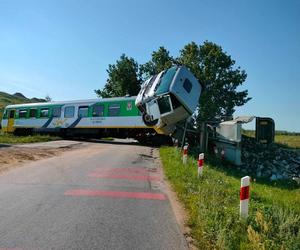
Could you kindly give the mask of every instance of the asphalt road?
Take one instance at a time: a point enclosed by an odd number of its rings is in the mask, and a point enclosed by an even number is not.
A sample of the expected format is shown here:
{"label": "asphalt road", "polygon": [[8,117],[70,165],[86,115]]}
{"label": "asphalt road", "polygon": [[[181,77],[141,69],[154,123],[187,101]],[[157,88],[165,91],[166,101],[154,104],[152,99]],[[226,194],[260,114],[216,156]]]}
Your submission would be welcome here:
{"label": "asphalt road", "polygon": [[0,249],[162,249],[187,249],[186,242],[177,224],[167,196],[164,190],[164,183],[162,179],[162,174],[154,158],[153,149],[129,143],[83,143],[81,148],[66,152],[59,156],[28,163],[24,167],[12,169],[0,176]]}

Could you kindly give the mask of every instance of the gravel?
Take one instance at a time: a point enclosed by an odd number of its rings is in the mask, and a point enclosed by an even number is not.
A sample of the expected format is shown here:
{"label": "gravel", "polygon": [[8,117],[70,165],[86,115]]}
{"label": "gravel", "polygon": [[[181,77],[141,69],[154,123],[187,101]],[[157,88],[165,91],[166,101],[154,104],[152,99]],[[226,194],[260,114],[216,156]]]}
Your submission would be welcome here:
{"label": "gravel", "polygon": [[263,145],[256,142],[254,138],[243,136],[242,139],[242,159],[243,165],[239,166],[240,171],[246,174],[248,174],[254,177],[260,177],[269,178],[270,180],[289,179],[295,179],[300,178],[300,150],[287,148],[275,143],[268,145]]}

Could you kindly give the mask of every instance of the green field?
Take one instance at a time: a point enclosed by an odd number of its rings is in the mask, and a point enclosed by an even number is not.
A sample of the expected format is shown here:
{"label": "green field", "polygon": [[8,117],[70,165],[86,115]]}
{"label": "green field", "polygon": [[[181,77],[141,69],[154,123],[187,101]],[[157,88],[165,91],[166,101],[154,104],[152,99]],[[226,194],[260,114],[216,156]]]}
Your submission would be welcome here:
{"label": "green field", "polygon": [[[281,144],[281,145],[285,147],[296,148],[300,149],[300,137],[299,133],[293,133],[278,131],[276,131],[275,136],[275,143]],[[242,134],[254,138],[255,136],[255,131],[249,130],[243,130]]]}
{"label": "green field", "polygon": [[239,201],[240,175],[229,165],[223,166],[221,162],[207,156],[202,179],[198,179],[197,174],[197,163],[195,159],[189,157],[187,166],[183,166],[181,162],[181,153],[170,147],[164,147],[160,149],[160,153],[165,174],[177,194],[179,199],[185,207],[188,213],[188,225],[191,229],[191,234],[195,241],[195,245],[201,249],[300,249],[300,187],[293,183],[264,183],[252,182],[250,192],[251,196],[250,203],[250,213],[249,218],[245,221],[239,219]]}
{"label": "green field", "polygon": [[291,148],[296,148],[300,149],[300,136],[298,135],[275,135],[275,142]]}
{"label": "green field", "polygon": [[0,132],[0,143],[5,144],[10,144],[25,143],[44,142],[56,140],[58,140],[62,138],[53,136],[45,135],[41,135],[23,136],[16,136]]}

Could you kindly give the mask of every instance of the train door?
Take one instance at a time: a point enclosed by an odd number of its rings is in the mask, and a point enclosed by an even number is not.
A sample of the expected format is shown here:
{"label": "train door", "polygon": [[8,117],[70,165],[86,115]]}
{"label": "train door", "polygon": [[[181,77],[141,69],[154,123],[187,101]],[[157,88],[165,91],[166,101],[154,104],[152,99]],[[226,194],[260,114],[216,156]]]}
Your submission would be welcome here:
{"label": "train door", "polygon": [[10,110],[8,116],[7,132],[14,132],[14,124],[15,112],[17,111],[13,110]]}

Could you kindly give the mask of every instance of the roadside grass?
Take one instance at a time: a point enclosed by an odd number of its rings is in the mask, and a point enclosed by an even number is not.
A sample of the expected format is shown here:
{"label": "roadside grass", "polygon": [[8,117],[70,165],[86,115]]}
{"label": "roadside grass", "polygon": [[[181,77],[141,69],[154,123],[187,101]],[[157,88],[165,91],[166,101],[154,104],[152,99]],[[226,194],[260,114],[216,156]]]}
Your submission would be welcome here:
{"label": "roadside grass", "polygon": [[16,136],[9,134],[0,132],[0,143],[9,144],[26,143],[45,142],[49,141],[58,140],[62,138],[56,136],[42,135],[23,136]]}
{"label": "roadside grass", "polygon": [[239,219],[239,202],[240,176],[235,170],[210,157],[206,157],[202,178],[198,179],[197,174],[197,162],[193,157],[189,157],[187,166],[182,166],[181,153],[174,148],[170,147],[161,147],[160,152],[161,158],[165,174],[187,211],[189,217],[187,223],[191,230],[191,234],[195,241],[195,245],[200,249],[300,249],[300,189],[296,184],[290,183],[282,184],[274,182],[270,184],[261,180],[258,182],[252,182],[250,189],[250,201],[249,216],[246,221]]}

